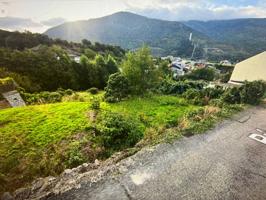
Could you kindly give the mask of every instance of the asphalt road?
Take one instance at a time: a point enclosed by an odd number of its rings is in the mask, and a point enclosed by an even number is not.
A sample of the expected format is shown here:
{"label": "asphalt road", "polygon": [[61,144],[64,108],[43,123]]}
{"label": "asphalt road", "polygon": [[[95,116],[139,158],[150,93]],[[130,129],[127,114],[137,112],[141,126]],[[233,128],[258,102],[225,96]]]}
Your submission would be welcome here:
{"label": "asphalt road", "polygon": [[231,120],[226,121],[211,131],[205,134],[182,139],[172,144],[166,144],[160,145],[154,149],[143,151],[124,161],[133,164],[123,167],[123,160],[119,165],[121,173],[108,177],[100,182],[93,185],[84,183],[79,189],[72,190],[53,199],[106,200],[171,200],[180,199],[188,200],[192,199],[203,200],[266,200],[266,145],[247,137],[253,133],[260,133],[255,129],[258,128],[266,130],[266,108],[252,108]]}

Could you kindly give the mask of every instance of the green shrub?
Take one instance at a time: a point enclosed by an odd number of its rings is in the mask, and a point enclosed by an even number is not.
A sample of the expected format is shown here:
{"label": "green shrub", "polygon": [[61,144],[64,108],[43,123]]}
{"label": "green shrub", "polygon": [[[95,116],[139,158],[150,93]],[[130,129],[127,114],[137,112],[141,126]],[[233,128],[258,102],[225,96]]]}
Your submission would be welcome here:
{"label": "green shrub", "polygon": [[71,95],[75,92],[71,89],[67,89],[66,91],[65,89],[65,94],[67,95]]}
{"label": "green shrub", "polygon": [[204,83],[200,81],[177,81],[166,79],[165,78],[159,86],[158,89],[159,93],[166,94],[182,94],[188,90],[189,89],[195,89],[199,90],[203,89]]}
{"label": "green shrub", "polygon": [[227,103],[231,104],[235,104],[244,103],[254,105],[258,104],[263,97],[265,93],[266,89],[266,85],[265,82],[261,81],[254,81],[252,82],[246,82],[240,87],[235,87],[227,89],[223,95],[222,100]]}
{"label": "green shrub", "polygon": [[224,93],[222,97],[222,99],[225,103],[234,104],[239,104],[241,102],[240,89],[241,88],[234,87],[232,88],[228,88]]}
{"label": "green shrub", "polygon": [[63,96],[65,95],[65,90],[63,88],[59,88],[55,91],[58,93]]}
{"label": "green shrub", "polygon": [[258,104],[263,97],[266,90],[266,86],[265,82],[261,81],[255,81],[251,82],[245,82],[243,86],[241,86],[240,91],[241,102],[244,103],[255,105]]}
{"label": "green shrub", "polygon": [[106,113],[101,113],[100,117],[98,119],[98,124],[97,122],[96,130],[100,136],[102,145],[106,148],[116,150],[120,150],[125,148],[132,147],[144,136],[140,127],[136,122],[136,121],[132,119],[118,113],[104,112]]}
{"label": "green shrub", "polygon": [[220,80],[222,83],[226,83],[229,82],[229,81],[231,77],[231,74],[233,73],[228,73],[230,72],[223,74],[220,75]]}
{"label": "green shrub", "polygon": [[198,90],[194,89],[190,89],[188,90],[182,95],[185,99],[190,100],[197,98],[195,97],[200,97],[201,98],[202,97],[202,93]]}
{"label": "green shrub", "polygon": [[223,107],[225,104],[221,98],[217,99],[212,99],[209,101],[209,105],[215,106],[216,107],[223,108]]}
{"label": "green shrub", "polygon": [[224,91],[224,89],[223,88],[219,86],[215,86],[214,88],[206,88],[201,92],[203,92],[203,96],[204,96],[210,99],[215,99],[219,98],[223,95]]}
{"label": "green shrub", "polygon": [[92,94],[97,94],[99,92],[98,88],[93,87],[89,89],[86,91]]}
{"label": "green shrub", "polygon": [[116,102],[120,101],[124,98],[126,98],[129,94],[129,83],[126,77],[120,73],[115,73],[110,76],[108,81],[107,83],[107,87],[105,88],[106,94],[105,92],[105,97],[106,101],[111,102]]}
{"label": "green shrub", "polygon": [[79,143],[77,142],[72,142],[74,143],[70,144],[70,147],[67,154],[67,167],[71,168],[76,167],[85,162],[85,160],[86,160],[84,156],[81,152],[81,148]]}
{"label": "green shrub", "polygon": [[99,110],[100,108],[100,100],[97,98],[92,98],[91,104],[90,108],[93,110]]}
{"label": "green shrub", "polygon": [[216,77],[216,73],[214,69],[208,68],[203,68],[201,69],[197,69],[188,74],[183,77],[183,78],[188,79],[196,80],[200,80],[213,81]]}
{"label": "green shrub", "polygon": [[220,98],[224,91],[222,87],[217,86],[214,88],[207,88],[200,90],[194,89],[190,89],[185,92],[182,96],[186,99],[191,103],[195,105],[208,105],[210,100]]}
{"label": "green shrub", "polygon": [[22,97],[27,104],[37,104],[52,103],[61,102],[62,98],[62,95],[58,92],[48,92],[44,91],[46,92],[36,93],[32,93],[34,94],[22,92],[20,93]]}
{"label": "green shrub", "polygon": [[45,101],[49,103],[52,103],[61,102],[62,96],[60,93],[56,92],[50,92],[52,93],[48,93],[48,95],[46,97]]}

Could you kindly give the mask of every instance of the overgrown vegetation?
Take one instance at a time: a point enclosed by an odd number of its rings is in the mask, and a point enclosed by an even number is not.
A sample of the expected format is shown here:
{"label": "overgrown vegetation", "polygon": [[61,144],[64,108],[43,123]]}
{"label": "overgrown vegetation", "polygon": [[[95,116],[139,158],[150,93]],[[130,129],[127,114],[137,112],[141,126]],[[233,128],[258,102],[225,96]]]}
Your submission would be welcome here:
{"label": "overgrown vegetation", "polygon": [[[33,69],[33,65],[26,70],[22,66],[23,76],[16,80],[31,80],[26,85],[30,86],[36,80],[28,77],[35,75],[40,80],[35,91],[48,87],[54,91],[45,91],[30,93],[22,88],[18,88],[27,104],[32,106],[0,110],[0,182],[1,186],[0,193],[6,190],[13,190],[28,183],[37,177],[60,174],[64,169],[74,167],[85,162],[92,162],[96,159],[105,159],[117,151],[119,151],[136,146],[140,147],[170,141],[182,137],[204,132],[210,128],[218,121],[242,109],[243,104],[258,104],[265,93],[266,87],[263,81],[246,82],[242,86],[225,89],[219,86],[212,87],[208,82],[216,77],[215,70],[196,70],[190,74],[190,80],[182,80],[176,81],[170,78],[165,63],[156,63],[153,59],[147,46],[135,52],[127,53],[125,59],[121,63],[121,71],[118,67],[117,61],[109,55],[102,56],[89,50],[81,57],[80,64],[75,63],[77,68],[73,66],[62,50],[52,46],[53,51],[47,54],[48,57],[43,57],[27,50],[28,59],[41,59],[44,67],[43,75]],[[71,83],[76,84],[75,79],[79,79],[77,86],[87,90],[81,92],[77,92],[71,89],[66,89]],[[46,79],[54,72],[55,77],[63,79],[58,82]],[[1,86],[8,83],[13,79],[5,79],[0,82]],[[45,58],[49,57],[53,67],[48,67]],[[60,59],[54,58],[56,52],[62,52]],[[83,41],[84,45],[93,45],[88,41]],[[11,58],[15,61],[23,62],[20,58]],[[22,54],[26,52],[11,52],[17,54]],[[98,90],[103,89],[106,84],[105,92]],[[18,63],[15,70],[20,70]],[[80,75],[76,76],[76,69]],[[60,77],[61,70],[64,71]],[[11,72],[13,77],[15,72]]]}
{"label": "overgrown vegetation", "polygon": [[[67,41],[53,40],[46,36],[42,36],[38,34],[24,33],[15,33],[6,38],[5,39],[9,42],[2,42],[6,45],[1,45],[1,39],[0,42],[0,46],[7,48],[0,48],[0,78],[11,77],[23,88],[28,92],[54,91],[61,87],[65,89],[84,90],[93,87],[103,89],[106,85],[109,75],[110,75],[118,71],[118,62],[120,62],[124,55],[124,50],[119,47],[97,43],[93,44],[85,39],[82,43],[68,43]],[[75,61],[74,57],[80,57],[80,62]],[[26,39],[22,41],[18,41],[21,37]],[[14,45],[10,44],[14,39]]]}
{"label": "overgrown vegetation", "polygon": [[15,83],[13,79],[9,77],[5,77],[7,78],[0,78],[0,93],[2,93],[10,91],[15,89],[16,87],[15,88]]}
{"label": "overgrown vegetation", "polygon": [[201,68],[203,69],[198,69],[194,70],[190,73],[189,73],[186,75],[180,78],[184,79],[182,80],[187,79],[198,80],[213,81],[216,77],[216,73],[214,69],[210,68]]}
{"label": "overgrown vegetation", "polygon": [[121,73],[119,72],[120,73],[116,73],[110,76],[108,81],[107,83],[107,87],[105,88],[106,94],[105,92],[105,97],[106,101],[111,102],[116,102],[120,101],[128,96],[130,92],[129,86],[129,82],[127,78]]}
{"label": "overgrown vegetation", "polygon": [[240,88],[235,87],[227,89],[222,97],[224,102],[234,104],[239,103],[243,103],[250,104],[254,105],[259,104],[264,95],[266,88],[266,83],[262,81],[256,81],[252,82],[246,82],[241,86],[238,87]]}
{"label": "overgrown vegetation", "polygon": [[[96,109],[92,104],[91,96],[85,98],[86,102],[66,102],[53,104],[39,105],[2,110],[0,112],[0,153],[1,193],[5,190],[11,190],[30,182],[33,178],[41,176],[55,175],[61,172],[68,167],[74,167],[83,162],[88,161],[92,162],[97,158],[105,158],[114,152],[132,146],[142,138],[146,129],[150,127],[169,126],[173,124],[188,111],[198,108],[187,104],[179,98],[170,96],[152,96],[145,98],[133,98],[122,102],[109,104],[104,102],[98,101]],[[94,117],[90,115],[94,113],[89,111],[99,109]],[[100,110],[98,106],[100,102]]]}

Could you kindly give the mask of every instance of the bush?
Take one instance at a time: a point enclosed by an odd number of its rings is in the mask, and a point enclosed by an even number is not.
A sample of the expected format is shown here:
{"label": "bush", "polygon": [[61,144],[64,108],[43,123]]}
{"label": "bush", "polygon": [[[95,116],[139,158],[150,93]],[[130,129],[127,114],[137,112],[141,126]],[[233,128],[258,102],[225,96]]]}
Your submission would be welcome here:
{"label": "bush", "polygon": [[195,89],[199,90],[203,89],[204,83],[200,81],[175,81],[167,79],[166,79],[159,85],[158,90],[159,92],[163,94],[182,94],[188,90],[191,89]]}
{"label": "bush", "polygon": [[234,87],[232,88],[228,88],[225,92],[222,97],[222,101],[223,101],[230,104],[237,104],[241,103],[240,88]]}
{"label": "bush", "polygon": [[67,95],[71,95],[75,92],[71,89],[67,89],[66,91],[65,89],[65,94]]}
{"label": "bush", "polygon": [[226,74],[222,74],[220,77],[220,81],[223,83],[225,83],[229,82],[229,81],[231,77],[231,74],[233,73],[224,73]]}
{"label": "bush", "polygon": [[60,93],[56,92],[50,92],[52,93],[47,93],[48,95],[44,97],[45,101],[49,103],[52,103],[61,102],[62,96]]}
{"label": "bush", "polygon": [[224,91],[224,89],[223,88],[219,86],[215,86],[214,88],[206,88],[203,90],[203,94],[204,96],[209,98],[210,99],[215,99],[219,98],[223,95]]}
{"label": "bush", "polygon": [[63,88],[59,88],[55,91],[57,92],[61,95],[64,96],[65,94],[65,90]]}
{"label": "bush", "polygon": [[213,81],[216,77],[216,73],[214,69],[208,68],[204,68],[200,69],[197,69],[188,74],[183,77],[184,78],[195,80],[200,80]]}
{"label": "bush", "polygon": [[244,103],[255,105],[258,104],[263,97],[266,90],[266,86],[265,82],[261,81],[255,81],[251,82],[245,82],[243,86],[240,88],[240,92],[241,102]]}
{"label": "bush", "polygon": [[134,146],[143,136],[143,135],[142,131],[138,125],[133,119],[125,117],[125,116],[117,113],[113,113],[107,112],[101,114],[98,120],[97,127],[96,125],[96,130],[100,136],[101,138],[102,145],[106,148],[112,149],[115,150],[119,150],[130,147]]}
{"label": "bush", "polygon": [[216,99],[220,97],[223,94],[224,90],[220,87],[216,86],[215,88],[207,88],[200,90],[194,89],[190,89],[185,92],[182,96],[190,102],[195,105],[207,105],[211,99]]}
{"label": "bush", "polygon": [[106,94],[105,92],[105,97],[106,101],[111,102],[116,102],[121,101],[121,100],[129,95],[129,83],[126,77],[120,73],[118,72],[119,73],[112,74],[109,78],[108,82],[107,83],[107,87],[105,88]]}
{"label": "bush", "polygon": [[198,90],[194,89],[190,89],[186,91],[182,96],[186,99],[190,100],[191,99],[195,99],[196,97],[200,97],[201,99],[202,95],[201,92]]}
{"label": "bush", "polygon": [[81,152],[81,148],[79,143],[77,142],[72,142],[74,143],[70,144],[70,149],[68,150],[67,157],[67,166],[70,168],[76,167],[81,164],[85,162],[85,160],[86,160],[84,156]]}
{"label": "bush", "polygon": [[98,98],[93,98],[91,104],[90,108],[93,110],[99,110],[100,108],[100,102]]}
{"label": "bush", "polygon": [[89,89],[86,91],[92,94],[97,94],[99,92],[98,88],[93,87]]}
{"label": "bush", "polygon": [[235,87],[227,89],[224,94],[222,98],[223,101],[227,103],[233,104],[240,103],[244,103],[254,105],[258,104],[260,101],[264,96],[266,90],[266,86],[265,82],[261,81],[255,81],[251,82],[246,82],[240,87]]}
{"label": "bush", "polygon": [[35,104],[52,103],[61,102],[62,98],[62,95],[58,92],[48,92],[44,91],[46,92],[37,93],[29,94],[31,93],[26,93],[22,92],[20,93],[22,97],[27,104]]}

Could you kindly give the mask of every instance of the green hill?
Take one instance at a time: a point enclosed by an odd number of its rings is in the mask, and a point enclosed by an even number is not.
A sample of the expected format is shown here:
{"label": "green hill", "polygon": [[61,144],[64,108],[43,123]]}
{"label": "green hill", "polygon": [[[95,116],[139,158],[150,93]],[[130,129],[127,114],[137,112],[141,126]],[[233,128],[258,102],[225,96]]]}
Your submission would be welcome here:
{"label": "green hill", "polygon": [[108,44],[115,44],[127,49],[132,49],[139,48],[144,43],[148,45],[152,48],[155,55],[165,55],[169,54],[181,56],[190,56],[192,52],[193,48],[188,40],[190,33],[193,33],[193,39],[198,45],[201,52],[205,48],[217,48],[221,50],[218,54],[209,51],[210,56],[200,52],[198,57],[202,57],[219,60],[223,59],[240,60],[265,50],[266,46],[266,19],[240,19],[232,20],[196,21],[181,22],[153,19],[127,12],[120,12],[112,15],[100,18],[80,21],[70,22],[51,28],[44,33],[53,38],[58,38],[73,41],[80,41],[85,38],[92,41],[96,41]]}
{"label": "green hill", "polygon": [[179,22],[159,20],[157,19],[152,19],[131,13],[125,12],[120,12],[112,15],[100,18],[66,23],[50,29],[45,32],[49,37],[63,39],[78,42],[85,38],[91,41],[98,41],[103,43],[119,45],[120,46],[127,49],[133,49],[138,48],[145,43],[157,51],[159,49],[161,54],[168,54],[172,53],[177,54],[182,54],[183,46],[184,41],[188,41],[190,33],[193,33],[195,38],[201,42],[206,42],[209,38]]}
{"label": "green hill", "polygon": [[266,50],[266,19],[262,19],[256,18],[258,19],[244,19],[224,20],[202,21],[189,21],[184,23],[193,29],[198,31],[219,42],[232,45],[238,49],[246,52],[253,55],[261,52]]}

